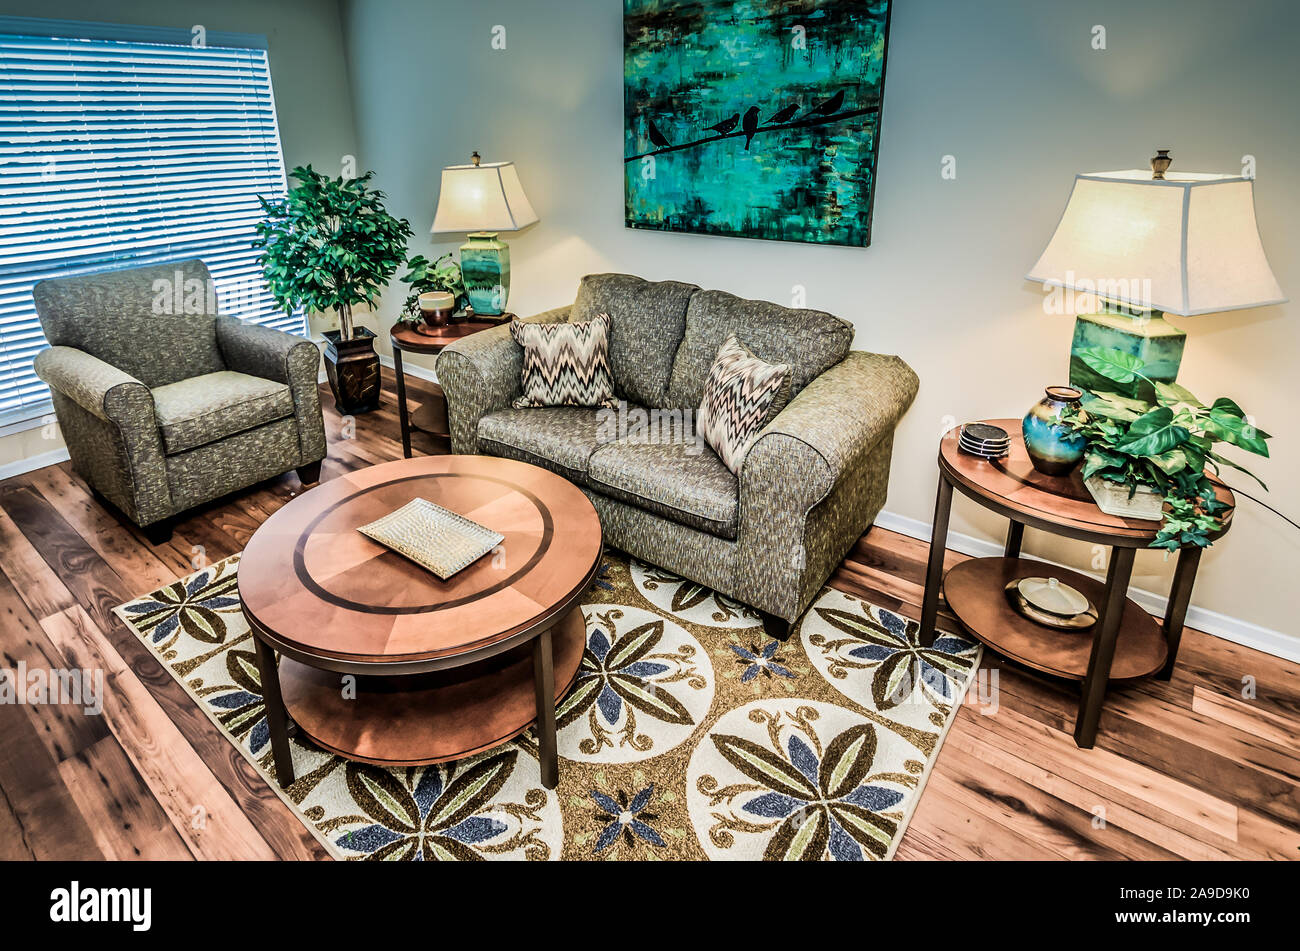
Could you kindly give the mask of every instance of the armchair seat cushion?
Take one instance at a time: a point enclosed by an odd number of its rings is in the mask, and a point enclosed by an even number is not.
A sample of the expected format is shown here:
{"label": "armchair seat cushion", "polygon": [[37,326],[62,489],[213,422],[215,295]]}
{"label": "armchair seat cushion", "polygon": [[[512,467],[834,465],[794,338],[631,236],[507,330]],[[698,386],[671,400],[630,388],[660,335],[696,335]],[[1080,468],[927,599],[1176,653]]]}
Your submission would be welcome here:
{"label": "armchair seat cushion", "polygon": [[275,381],[228,370],[199,375],[152,389],[156,417],[166,453],[170,455],[190,450],[264,424],[295,415],[294,400],[289,386]]}
{"label": "armchair seat cushion", "polygon": [[597,491],[680,524],[733,540],[738,536],[739,480],[724,464],[715,452],[702,442],[689,439],[675,442],[647,443],[633,439],[624,439],[602,446],[591,456],[588,465],[588,483]]}
{"label": "armchair seat cushion", "polygon": [[541,408],[503,409],[486,414],[478,421],[477,434],[482,452],[541,466],[562,475],[576,483],[585,484],[589,457],[602,443],[599,410],[588,407],[546,407]]}

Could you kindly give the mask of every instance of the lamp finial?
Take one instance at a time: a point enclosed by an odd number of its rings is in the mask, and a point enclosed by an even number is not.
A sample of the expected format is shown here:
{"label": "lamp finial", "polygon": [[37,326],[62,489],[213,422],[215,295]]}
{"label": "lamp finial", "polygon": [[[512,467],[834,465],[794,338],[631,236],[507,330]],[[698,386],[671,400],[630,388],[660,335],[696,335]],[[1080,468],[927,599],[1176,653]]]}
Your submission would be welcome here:
{"label": "lamp finial", "polygon": [[1153,172],[1152,176],[1153,180],[1164,180],[1166,171],[1170,167],[1172,160],[1169,154],[1170,149],[1157,149],[1157,155],[1150,160],[1150,164]]}
{"label": "lamp finial", "polygon": [[481,161],[481,155],[476,151],[472,151],[471,162],[473,166],[478,167]]}

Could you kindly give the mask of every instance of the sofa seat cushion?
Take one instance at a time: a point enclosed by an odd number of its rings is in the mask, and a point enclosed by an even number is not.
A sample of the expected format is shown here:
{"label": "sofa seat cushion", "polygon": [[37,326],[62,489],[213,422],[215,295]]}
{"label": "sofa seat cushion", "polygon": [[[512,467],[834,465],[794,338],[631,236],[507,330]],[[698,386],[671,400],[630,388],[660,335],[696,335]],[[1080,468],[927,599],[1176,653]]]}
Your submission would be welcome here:
{"label": "sofa seat cushion", "polygon": [[205,445],[258,426],[294,415],[294,404],[290,387],[279,382],[228,370],[224,370],[195,376],[151,389],[156,416],[166,452],[170,455]]}
{"label": "sofa seat cushion", "polygon": [[628,274],[600,274],[583,277],[572,311],[571,321],[588,321],[605,312],[610,316],[609,357],[616,395],[631,403],[652,407],[664,407],[674,360],[684,331],[688,302],[698,286],[674,281],[651,282]]}
{"label": "sofa seat cushion", "polygon": [[599,492],[686,526],[728,539],[737,537],[739,501],[739,481],[707,445],[693,439],[650,444],[631,437],[603,445],[590,457],[587,474],[589,485]]}
{"label": "sofa seat cushion", "polygon": [[791,367],[790,389],[785,398],[792,399],[811,381],[841,361],[850,351],[854,331],[851,324],[826,312],[789,308],[770,302],[746,300],[721,291],[698,291],[690,300],[686,316],[685,334],[674,361],[667,406],[696,408],[701,404],[710,368],[721,346],[729,335],[735,334],[740,344],[766,363],[787,364]]}
{"label": "sofa seat cushion", "polygon": [[585,484],[589,458],[601,443],[600,409],[582,407],[546,407],[542,408],[502,409],[486,414],[479,420],[477,432],[481,450],[487,453],[537,465],[563,475],[576,483]]}

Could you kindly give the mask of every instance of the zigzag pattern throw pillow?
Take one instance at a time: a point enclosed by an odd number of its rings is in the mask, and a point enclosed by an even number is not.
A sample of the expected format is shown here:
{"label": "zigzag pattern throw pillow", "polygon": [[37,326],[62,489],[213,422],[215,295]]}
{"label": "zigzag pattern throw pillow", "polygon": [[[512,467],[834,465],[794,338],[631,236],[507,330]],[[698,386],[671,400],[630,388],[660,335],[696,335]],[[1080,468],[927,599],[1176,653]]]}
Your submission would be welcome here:
{"label": "zigzag pattern throw pillow", "polygon": [[522,395],[513,402],[515,408],[526,408],[552,406],[617,407],[608,355],[609,315],[602,314],[590,321],[566,323],[525,323],[516,319],[511,322],[511,336],[524,350],[522,374]]}
{"label": "zigzag pattern throw pillow", "polygon": [[788,364],[769,364],[754,355],[731,333],[721,346],[710,369],[697,419],[697,431],[731,471],[738,475],[746,455],[770,417],[774,402],[790,384],[790,368]]}

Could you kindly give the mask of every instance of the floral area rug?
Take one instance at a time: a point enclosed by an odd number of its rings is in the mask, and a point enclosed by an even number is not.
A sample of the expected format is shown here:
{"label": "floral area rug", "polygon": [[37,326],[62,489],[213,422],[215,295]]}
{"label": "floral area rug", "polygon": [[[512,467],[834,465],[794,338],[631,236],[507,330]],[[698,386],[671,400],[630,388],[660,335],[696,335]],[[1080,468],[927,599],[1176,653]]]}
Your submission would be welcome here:
{"label": "floral area rug", "polygon": [[611,551],[584,604],[588,643],[575,684],[557,709],[561,783],[555,791],[542,787],[533,732],[474,758],[434,766],[391,769],[347,761],[296,737],[291,740],[297,780],[284,792],[276,785],[252,637],[239,607],[237,555],[115,610],[336,858],[383,860],[889,859],[900,840],[945,735],[980,659],[979,645],[945,634],[929,650],[917,646],[915,622],[827,588],[787,643],[768,638],[754,612],[695,584]]}

